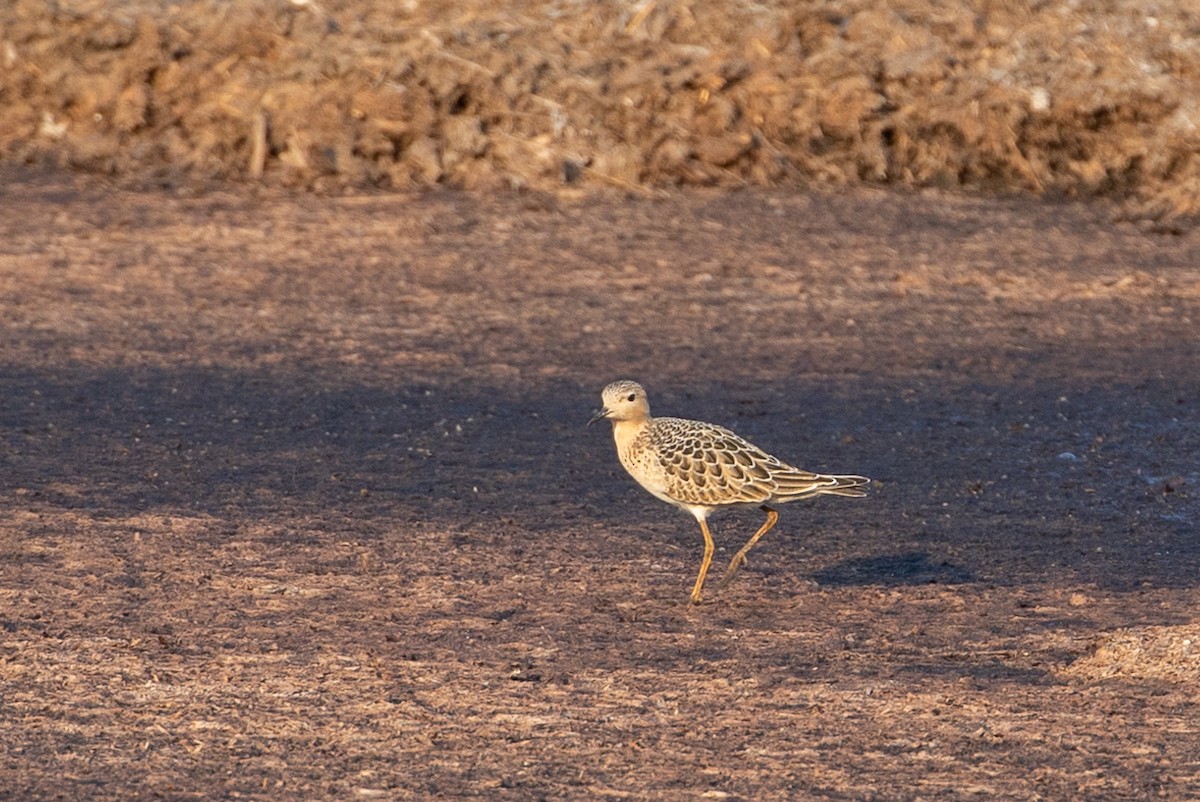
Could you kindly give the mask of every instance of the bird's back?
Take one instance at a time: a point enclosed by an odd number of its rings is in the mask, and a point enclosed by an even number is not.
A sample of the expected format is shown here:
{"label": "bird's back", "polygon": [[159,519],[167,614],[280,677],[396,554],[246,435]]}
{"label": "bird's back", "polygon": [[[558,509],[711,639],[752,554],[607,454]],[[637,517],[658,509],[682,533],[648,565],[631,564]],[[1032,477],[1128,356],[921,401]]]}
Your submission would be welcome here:
{"label": "bird's back", "polygon": [[862,496],[867,479],[855,476],[828,476],[805,471],[779,460],[726,428],[705,422],[676,418],[652,418],[620,457],[628,471],[649,491],[664,500],[683,506],[714,507],[788,501],[825,493],[849,496]]}

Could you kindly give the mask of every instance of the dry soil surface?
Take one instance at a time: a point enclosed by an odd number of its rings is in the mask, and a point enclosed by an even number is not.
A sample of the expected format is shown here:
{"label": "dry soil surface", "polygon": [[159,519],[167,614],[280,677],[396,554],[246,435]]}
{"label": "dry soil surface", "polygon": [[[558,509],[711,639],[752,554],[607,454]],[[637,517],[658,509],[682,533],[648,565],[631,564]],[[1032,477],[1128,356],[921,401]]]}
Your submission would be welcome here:
{"label": "dry soil surface", "polygon": [[[0,202],[0,796],[15,799],[487,799],[1180,800],[1200,797],[1200,564],[1199,239],[1142,234],[1101,206],[879,192],[674,194],[655,199],[588,194],[282,196],[263,192],[135,193],[72,177],[6,171]],[[694,521],[641,491],[622,473],[605,427],[583,427],[608,380],[641,379],[657,412],[717,420],[804,467],[873,476],[871,496],[791,505],[731,586],[686,604],[702,544]],[[713,526],[726,559],[760,520],[756,511],[719,516]]]}

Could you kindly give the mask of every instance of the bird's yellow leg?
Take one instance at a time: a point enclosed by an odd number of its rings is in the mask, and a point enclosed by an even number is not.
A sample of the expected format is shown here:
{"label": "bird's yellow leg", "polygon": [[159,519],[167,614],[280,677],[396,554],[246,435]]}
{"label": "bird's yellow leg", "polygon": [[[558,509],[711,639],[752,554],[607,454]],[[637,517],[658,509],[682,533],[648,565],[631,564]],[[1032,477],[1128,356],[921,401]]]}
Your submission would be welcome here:
{"label": "bird's yellow leg", "polygon": [[690,599],[693,604],[699,604],[701,600],[701,592],[707,572],[712,560],[714,549],[714,543],[705,519],[698,518],[705,541],[704,553],[700,569],[695,584],[691,593]]}
{"label": "bird's yellow leg", "polygon": [[719,585],[723,589],[733,577],[741,566],[746,563],[746,554],[764,535],[774,527],[780,515],[773,509],[764,505],[760,508],[767,513],[767,519],[759,529],[734,556],[730,562],[729,566]]}

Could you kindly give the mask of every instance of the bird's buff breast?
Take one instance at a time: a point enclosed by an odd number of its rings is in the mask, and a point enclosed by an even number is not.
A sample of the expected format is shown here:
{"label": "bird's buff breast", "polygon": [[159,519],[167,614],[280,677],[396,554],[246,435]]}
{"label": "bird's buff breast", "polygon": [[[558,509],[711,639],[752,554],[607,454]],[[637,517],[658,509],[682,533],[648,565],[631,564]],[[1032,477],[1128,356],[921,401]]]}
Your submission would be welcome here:
{"label": "bird's buff breast", "polygon": [[674,504],[679,502],[668,494],[668,477],[665,469],[645,442],[644,429],[634,429],[618,425],[613,428],[619,460],[628,473],[646,490],[661,500]]}

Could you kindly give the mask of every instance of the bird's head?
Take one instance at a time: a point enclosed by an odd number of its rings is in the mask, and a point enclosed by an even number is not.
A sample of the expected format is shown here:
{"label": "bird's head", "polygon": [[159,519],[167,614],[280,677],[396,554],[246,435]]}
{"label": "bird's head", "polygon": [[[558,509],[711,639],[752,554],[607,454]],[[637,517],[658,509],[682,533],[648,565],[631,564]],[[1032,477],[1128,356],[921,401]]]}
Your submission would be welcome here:
{"label": "bird's head", "polygon": [[649,418],[650,411],[646,393],[640,384],[629,380],[620,380],[607,385],[602,392],[602,405],[589,421],[588,426],[604,418],[614,421],[626,421]]}

